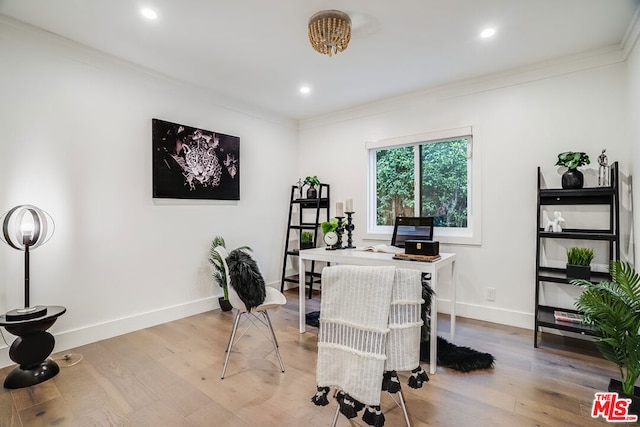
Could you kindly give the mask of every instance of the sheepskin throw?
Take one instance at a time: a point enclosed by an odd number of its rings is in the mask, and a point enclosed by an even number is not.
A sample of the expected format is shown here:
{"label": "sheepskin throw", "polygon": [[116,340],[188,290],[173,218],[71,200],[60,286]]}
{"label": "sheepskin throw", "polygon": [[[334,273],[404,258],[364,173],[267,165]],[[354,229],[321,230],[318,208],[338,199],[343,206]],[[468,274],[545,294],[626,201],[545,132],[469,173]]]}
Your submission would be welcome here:
{"label": "sheepskin throw", "polygon": [[239,249],[232,251],[226,259],[229,271],[230,284],[236,292],[249,311],[254,307],[256,307],[263,303],[266,297],[266,290],[264,278],[260,272],[256,262],[250,255]]}
{"label": "sheepskin throw", "polygon": [[386,356],[386,345],[391,297],[395,271],[395,267],[369,267],[345,265],[325,267],[322,273],[322,293],[316,378],[318,387],[336,387],[363,404],[372,405],[380,405],[380,393]]}

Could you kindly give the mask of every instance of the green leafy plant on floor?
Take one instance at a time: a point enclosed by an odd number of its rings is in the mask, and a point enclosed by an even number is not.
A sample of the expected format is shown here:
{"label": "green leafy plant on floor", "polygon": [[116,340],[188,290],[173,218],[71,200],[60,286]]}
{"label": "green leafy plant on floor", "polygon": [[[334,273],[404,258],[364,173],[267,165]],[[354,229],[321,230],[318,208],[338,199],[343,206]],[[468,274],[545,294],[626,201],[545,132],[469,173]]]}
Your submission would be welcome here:
{"label": "green leafy plant on floor", "polygon": [[[226,249],[226,244],[224,238],[220,236],[216,236],[212,241],[210,248],[209,258],[209,262],[213,267],[213,279],[223,290],[225,300],[228,300],[227,277],[222,258],[218,252],[215,249],[220,246]],[[248,246],[243,246],[236,248],[249,253],[253,250]]]}
{"label": "green leafy plant on floor", "polygon": [[572,280],[572,284],[582,287],[584,291],[576,302],[576,306],[584,315],[584,322],[593,326],[597,337],[596,344],[604,358],[616,364],[619,369],[623,392],[628,395],[634,395],[634,386],[640,374],[640,337],[638,333],[640,329],[640,276],[628,263],[619,261],[611,261],[609,270],[612,280],[595,283],[585,280]]}
{"label": "green leafy plant on floor", "polygon": [[558,154],[558,159],[555,165],[560,166],[564,166],[570,169],[575,169],[586,164],[590,164],[590,160],[588,155],[583,152],[573,152],[569,151]]}
{"label": "green leafy plant on floor", "polygon": [[573,265],[586,266],[590,266],[594,256],[594,252],[592,248],[577,247],[573,247],[566,250],[567,259],[567,263]]}

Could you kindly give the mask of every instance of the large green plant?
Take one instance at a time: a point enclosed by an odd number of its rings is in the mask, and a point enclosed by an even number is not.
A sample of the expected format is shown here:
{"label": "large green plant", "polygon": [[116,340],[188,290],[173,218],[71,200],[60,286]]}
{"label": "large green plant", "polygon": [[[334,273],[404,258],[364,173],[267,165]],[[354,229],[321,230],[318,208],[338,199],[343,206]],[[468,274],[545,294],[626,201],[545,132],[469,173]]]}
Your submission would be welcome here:
{"label": "large green plant", "polygon": [[597,337],[596,344],[604,358],[616,364],[619,368],[623,390],[624,394],[633,395],[635,383],[640,375],[640,297],[640,276],[628,263],[619,261],[612,261],[608,269],[613,280],[594,283],[584,280],[575,280],[570,283],[583,287],[584,291],[577,300],[576,305],[579,310],[584,313],[586,323],[593,326]]}
{"label": "large green plant", "polygon": [[[216,236],[212,241],[210,248],[209,259],[210,264],[213,266],[213,279],[223,290],[225,300],[228,300],[227,276],[224,267],[223,260],[219,253],[215,249],[220,246],[226,249],[225,239],[220,236]],[[236,248],[248,253],[253,250],[248,246],[243,246]]]}

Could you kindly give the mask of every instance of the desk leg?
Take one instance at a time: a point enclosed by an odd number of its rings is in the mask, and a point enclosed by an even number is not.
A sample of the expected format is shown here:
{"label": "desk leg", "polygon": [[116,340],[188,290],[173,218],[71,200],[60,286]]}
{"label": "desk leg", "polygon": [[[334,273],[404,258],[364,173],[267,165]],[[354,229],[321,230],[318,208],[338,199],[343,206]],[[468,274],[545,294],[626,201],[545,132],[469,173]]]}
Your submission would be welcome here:
{"label": "desk leg", "polygon": [[305,292],[305,266],[304,261],[300,256],[299,259],[299,320],[299,333],[305,333],[306,327]]}
{"label": "desk leg", "polygon": [[430,344],[430,361],[429,374],[436,374],[437,362],[437,320],[438,316],[437,307],[438,294],[437,296],[438,274],[437,268],[432,275],[431,283],[434,294],[431,299],[431,315]]}
{"label": "desk leg", "polygon": [[454,259],[451,265],[451,288],[452,290],[450,316],[450,339],[452,344],[455,339],[456,312],[456,304],[457,298],[456,294],[457,280],[457,275],[456,264],[455,266],[456,261]]}

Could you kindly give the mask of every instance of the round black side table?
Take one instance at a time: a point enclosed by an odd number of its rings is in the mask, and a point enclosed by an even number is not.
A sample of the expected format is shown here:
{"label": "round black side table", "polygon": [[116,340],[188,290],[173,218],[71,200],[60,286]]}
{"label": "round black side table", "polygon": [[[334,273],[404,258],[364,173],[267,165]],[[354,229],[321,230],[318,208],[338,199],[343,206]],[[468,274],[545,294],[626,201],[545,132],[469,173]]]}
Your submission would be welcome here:
{"label": "round black side table", "polygon": [[66,312],[66,308],[61,306],[47,306],[46,314],[32,319],[20,320],[7,320],[5,315],[0,315],[0,324],[9,332],[17,337],[9,349],[9,358],[18,364],[7,376],[4,382],[4,387],[8,389],[16,389],[35,385],[52,378],[59,373],[60,369],[56,362],[48,358],[54,348],[55,338],[45,331],[54,324],[58,317]]}

